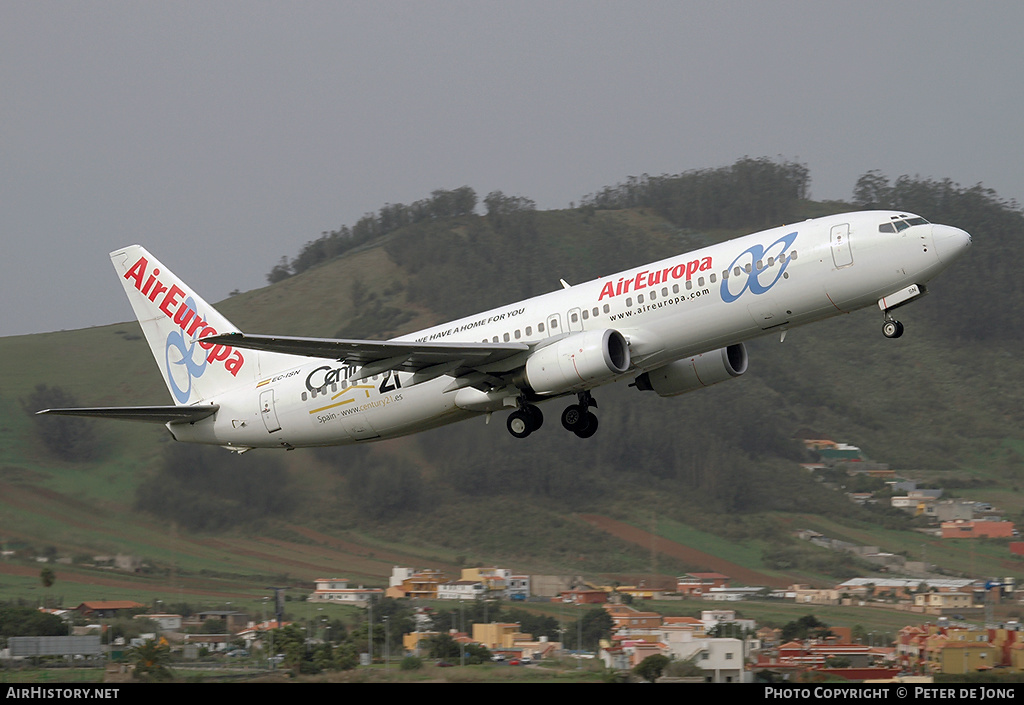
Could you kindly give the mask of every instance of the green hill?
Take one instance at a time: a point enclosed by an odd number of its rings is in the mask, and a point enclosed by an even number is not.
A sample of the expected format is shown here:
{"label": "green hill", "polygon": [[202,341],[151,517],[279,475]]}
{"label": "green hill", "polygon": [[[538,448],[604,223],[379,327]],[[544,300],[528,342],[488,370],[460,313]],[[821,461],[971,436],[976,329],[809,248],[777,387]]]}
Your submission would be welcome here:
{"label": "green hill", "polygon": [[[1008,257],[1024,218],[989,192],[902,180],[891,186],[876,174],[871,197],[969,230],[975,237],[973,252],[936,282],[931,295],[900,313],[908,334],[896,341],[881,337],[879,312],[868,310],[753,343],[750,372],[738,381],[669,401],[620,385],[595,392],[601,406],[601,432],[584,443],[552,426],[521,442],[483,419],[377,445],[285,453],[257,451],[237,457],[220,450],[177,446],[162,428],[130,423],[91,423],[95,445],[84,459],[64,459],[41,444],[38,423],[24,408],[37,386],[58,387],[84,405],[167,403],[167,395],[136,323],[0,339],[0,540],[11,554],[0,566],[0,598],[42,598],[35,556],[59,559],[55,592],[67,602],[102,597],[221,600],[262,597],[268,584],[300,585],[336,575],[361,583],[382,585],[394,564],[456,569],[463,564],[502,564],[527,572],[546,572],[622,580],[705,568],[710,555],[771,583],[827,583],[868,569],[792,538],[792,530],[806,527],[935,562],[950,572],[1024,577],[1023,564],[1011,560],[1004,542],[942,542],[913,531],[914,521],[892,510],[855,505],[798,467],[808,457],[792,436],[799,428],[861,447],[872,459],[967,497],[991,502],[1013,520],[1024,516],[1021,329],[1013,314],[1022,294]],[[803,201],[807,175],[787,164],[764,177],[777,198],[748,203],[764,161],[720,170],[629,182],[583,200],[580,208],[537,212],[527,200],[488,195],[486,216],[433,196],[448,210],[396,206],[311,244],[294,260],[278,265],[274,285],[224,300],[217,309],[248,332],[316,336],[387,337],[558,287],[558,279],[584,280],[778,222],[870,205],[863,187],[855,205]],[[700,220],[687,222],[685,204],[706,186],[725,202],[747,204],[733,213],[724,205],[700,211]],[[143,559],[132,571],[112,569],[94,557],[121,554]],[[649,531],[642,540],[608,529],[595,516]],[[541,405],[551,419],[562,402]]]}

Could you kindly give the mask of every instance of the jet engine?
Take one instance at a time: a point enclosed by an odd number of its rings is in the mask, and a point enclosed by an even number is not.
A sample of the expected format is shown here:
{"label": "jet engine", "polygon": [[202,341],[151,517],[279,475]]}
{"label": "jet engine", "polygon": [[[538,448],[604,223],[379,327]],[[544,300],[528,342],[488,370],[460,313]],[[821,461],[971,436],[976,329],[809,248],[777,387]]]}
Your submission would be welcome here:
{"label": "jet engine", "polygon": [[643,391],[655,391],[659,396],[668,397],[692,391],[740,376],[747,371],[748,358],[745,346],[741,343],[673,362],[640,375],[635,380],[636,388]]}
{"label": "jet engine", "polygon": [[630,363],[630,354],[628,344],[621,332],[611,329],[577,332],[537,350],[528,359],[517,382],[521,386],[527,386],[539,395],[560,394],[584,390],[609,381],[628,370]]}

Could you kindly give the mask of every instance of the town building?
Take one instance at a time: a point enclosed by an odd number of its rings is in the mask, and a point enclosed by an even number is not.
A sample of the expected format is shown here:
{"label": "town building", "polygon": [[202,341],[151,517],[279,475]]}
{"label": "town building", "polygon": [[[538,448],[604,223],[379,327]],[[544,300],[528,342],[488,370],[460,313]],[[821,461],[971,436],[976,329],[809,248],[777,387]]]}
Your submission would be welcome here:
{"label": "town building", "polygon": [[381,597],[385,594],[382,588],[366,588],[362,586],[350,589],[348,580],[343,578],[319,578],[314,581],[315,589],[309,596],[309,601],[314,602],[353,604],[364,606],[374,597]]}
{"label": "town building", "polygon": [[148,613],[135,615],[134,619],[146,619],[154,621],[157,624],[160,631],[178,631],[181,629],[183,620],[181,614]]}
{"label": "town building", "polygon": [[89,601],[80,603],[75,609],[75,611],[87,618],[112,618],[128,614],[135,610],[145,610],[146,606],[136,602],[124,600],[116,600],[114,601]]}
{"label": "town building", "polygon": [[462,600],[471,601],[484,598],[487,594],[485,586],[482,582],[469,580],[458,580],[439,584],[437,586],[437,599],[452,600]]}
{"label": "town building", "polygon": [[914,595],[914,605],[931,614],[943,614],[961,612],[973,606],[973,594],[969,592],[945,592],[933,591]]}
{"label": "town building", "polygon": [[728,576],[720,573],[710,572],[697,572],[686,574],[677,578],[676,585],[676,592],[688,597],[701,596],[713,588],[725,588],[732,579]]}
{"label": "town building", "polygon": [[448,578],[442,571],[434,569],[424,569],[420,570],[395,567],[389,580],[389,586],[385,593],[385,597],[398,598],[410,598],[433,599],[437,597],[438,585],[448,582]]}

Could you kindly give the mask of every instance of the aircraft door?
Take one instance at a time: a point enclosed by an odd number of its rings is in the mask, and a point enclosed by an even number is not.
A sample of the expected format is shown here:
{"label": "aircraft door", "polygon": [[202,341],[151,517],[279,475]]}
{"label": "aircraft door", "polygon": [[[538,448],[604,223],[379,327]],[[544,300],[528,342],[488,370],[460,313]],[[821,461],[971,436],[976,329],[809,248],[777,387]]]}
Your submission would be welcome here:
{"label": "aircraft door", "polygon": [[577,308],[573,308],[568,311],[567,314],[568,327],[570,331],[582,331],[583,327],[581,315],[581,309]]}
{"label": "aircraft door", "polygon": [[850,228],[849,224],[840,224],[832,227],[830,238],[833,260],[836,268],[850,267],[853,263],[853,257],[850,245]]}
{"label": "aircraft door", "polygon": [[269,433],[274,433],[282,429],[281,428],[276,411],[274,400],[274,394],[272,389],[264,390],[260,395],[260,401],[261,415],[264,423]]}

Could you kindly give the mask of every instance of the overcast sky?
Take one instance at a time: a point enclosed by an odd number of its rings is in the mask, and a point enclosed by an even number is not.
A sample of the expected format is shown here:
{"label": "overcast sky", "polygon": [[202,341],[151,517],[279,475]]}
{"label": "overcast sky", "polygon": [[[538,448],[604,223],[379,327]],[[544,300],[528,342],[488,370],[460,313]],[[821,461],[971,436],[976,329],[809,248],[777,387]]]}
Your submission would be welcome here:
{"label": "overcast sky", "polygon": [[481,198],[493,189],[533,199],[541,209],[559,208],[631,175],[672,173],[727,165],[744,156],[797,160],[809,166],[814,199],[849,199],[857,177],[869,170],[950,179],[966,187],[982,182],[1005,198],[1024,201],[1024,41],[1024,2],[881,2],[499,1],[161,2],[0,0],[0,296],[0,337],[131,320],[132,313],[106,253],[135,241],[145,246],[210,301],[265,285],[265,275],[283,254],[293,258],[304,243],[389,203],[411,203],[438,189],[471,185]]}

